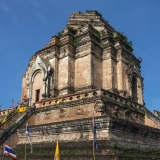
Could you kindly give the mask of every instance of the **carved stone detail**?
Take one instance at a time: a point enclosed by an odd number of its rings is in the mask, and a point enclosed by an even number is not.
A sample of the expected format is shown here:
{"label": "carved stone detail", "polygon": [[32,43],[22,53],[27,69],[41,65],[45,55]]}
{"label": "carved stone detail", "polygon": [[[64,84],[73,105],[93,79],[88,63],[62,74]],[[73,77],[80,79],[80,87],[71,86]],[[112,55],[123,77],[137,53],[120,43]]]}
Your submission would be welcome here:
{"label": "carved stone detail", "polygon": [[100,100],[97,100],[95,105],[94,108],[97,114],[97,112],[99,112],[104,113],[105,107],[104,103]]}
{"label": "carved stone detail", "polygon": [[116,106],[115,105],[113,112],[112,110],[112,115],[117,117],[118,116],[119,108]]}
{"label": "carved stone detail", "polygon": [[83,115],[84,111],[83,112],[83,108],[78,108],[76,112],[78,116],[79,115]]}
{"label": "carved stone detail", "polygon": [[49,120],[50,119],[49,115],[45,115],[44,118],[44,120]]}
{"label": "carved stone detail", "polygon": [[48,111],[47,111],[46,110],[45,115],[48,115],[52,113]]}
{"label": "carved stone detail", "polygon": [[130,118],[131,111],[128,109],[124,112],[125,114],[125,118],[128,119]]}
{"label": "carved stone detail", "polygon": [[60,118],[64,118],[66,115],[66,109],[62,108],[61,107],[59,114],[59,115]]}

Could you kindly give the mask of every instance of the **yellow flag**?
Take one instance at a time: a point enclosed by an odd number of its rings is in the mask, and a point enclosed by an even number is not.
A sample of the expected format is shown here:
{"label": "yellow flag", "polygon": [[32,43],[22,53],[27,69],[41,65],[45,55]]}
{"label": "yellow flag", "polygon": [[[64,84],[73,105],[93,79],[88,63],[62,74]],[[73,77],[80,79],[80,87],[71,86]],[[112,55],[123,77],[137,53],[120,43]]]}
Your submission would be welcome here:
{"label": "yellow flag", "polygon": [[7,120],[6,115],[3,120],[1,122],[2,124],[6,122],[6,120]]}
{"label": "yellow flag", "polygon": [[17,112],[19,110],[20,106],[20,104],[17,108]]}
{"label": "yellow flag", "polygon": [[10,113],[9,112],[8,108],[6,111],[6,114]]}
{"label": "yellow flag", "polygon": [[18,106],[17,111],[20,112],[25,112],[26,111],[26,107],[22,107]]}
{"label": "yellow flag", "polygon": [[58,139],[57,141],[55,153],[54,160],[60,160],[60,152],[58,143]]}

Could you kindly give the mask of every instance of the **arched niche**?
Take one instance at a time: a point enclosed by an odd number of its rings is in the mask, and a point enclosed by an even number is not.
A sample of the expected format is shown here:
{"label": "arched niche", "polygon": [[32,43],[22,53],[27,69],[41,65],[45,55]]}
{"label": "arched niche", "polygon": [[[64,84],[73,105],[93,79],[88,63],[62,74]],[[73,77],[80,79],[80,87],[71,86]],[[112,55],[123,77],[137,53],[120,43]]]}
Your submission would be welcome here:
{"label": "arched niche", "polygon": [[37,102],[41,100],[42,99],[43,87],[43,79],[41,70],[37,70],[34,74],[32,78],[32,92],[31,90],[32,94],[32,102]]}
{"label": "arched niche", "polygon": [[31,82],[36,71],[40,70],[42,73],[42,75],[43,79],[47,78],[47,70],[48,72],[51,68],[49,62],[38,55],[36,59],[31,68],[27,78],[28,78],[28,79],[27,83],[31,83]]}
{"label": "arched niche", "polygon": [[[38,55],[29,72],[26,76],[27,88],[27,93],[28,97],[32,97],[35,101],[37,101],[36,96],[34,92],[37,92],[37,96],[39,94],[40,98],[42,95],[42,98],[46,98],[46,95],[47,97],[49,91],[48,90],[48,81],[50,78],[50,74],[52,70],[52,69],[48,61],[44,59]],[[35,91],[36,88],[34,83],[35,79],[35,77],[37,81],[40,78],[39,82],[40,80],[41,82],[39,83],[43,83],[39,85],[41,85],[41,88],[37,89],[37,91]],[[36,77],[41,73],[41,78],[39,75],[39,78]]]}
{"label": "arched niche", "polygon": [[132,77],[131,83],[132,91],[131,89],[132,93],[132,100],[136,102],[138,102],[138,90],[137,77],[138,76],[134,75]]}

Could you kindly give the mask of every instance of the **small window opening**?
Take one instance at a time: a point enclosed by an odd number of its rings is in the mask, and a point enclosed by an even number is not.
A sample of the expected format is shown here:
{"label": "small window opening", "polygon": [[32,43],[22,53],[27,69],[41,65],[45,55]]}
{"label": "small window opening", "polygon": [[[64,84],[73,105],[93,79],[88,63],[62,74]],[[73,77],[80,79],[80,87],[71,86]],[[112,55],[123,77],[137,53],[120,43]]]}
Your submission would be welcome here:
{"label": "small window opening", "polygon": [[40,89],[38,89],[37,91],[36,89],[36,94],[35,101],[38,102],[40,98]]}

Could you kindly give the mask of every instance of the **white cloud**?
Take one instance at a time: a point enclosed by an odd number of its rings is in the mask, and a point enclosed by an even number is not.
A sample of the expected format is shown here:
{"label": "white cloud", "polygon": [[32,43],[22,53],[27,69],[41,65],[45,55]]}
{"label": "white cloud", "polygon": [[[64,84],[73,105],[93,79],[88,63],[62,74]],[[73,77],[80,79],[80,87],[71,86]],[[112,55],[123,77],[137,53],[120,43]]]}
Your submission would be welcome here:
{"label": "white cloud", "polygon": [[36,17],[40,20],[41,20],[42,23],[45,23],[45,16],[41,13],[37,11],[36,13]]}
{"label": "white cloud", "polygon": [[39,2],[35,0],[29,0],[29,1],[33,7],[38,8],[39,8]]}
{"label": "white cloud", "polygon": [[5,3],[3,2],[5,1],[0,1],[0,7],[7,15],[8,13],[8,15],[14,23],[17,23],[17,20],[16,15],[12,8],[10,7],[8,7],[10,6]]}
{"label": "white cloud", "polygon": [[43,23],[45,23],[45,17],[41,10],[39,3],[39,1],[35,0],[29,0],[30,4],[35,8],[35,16]]}

